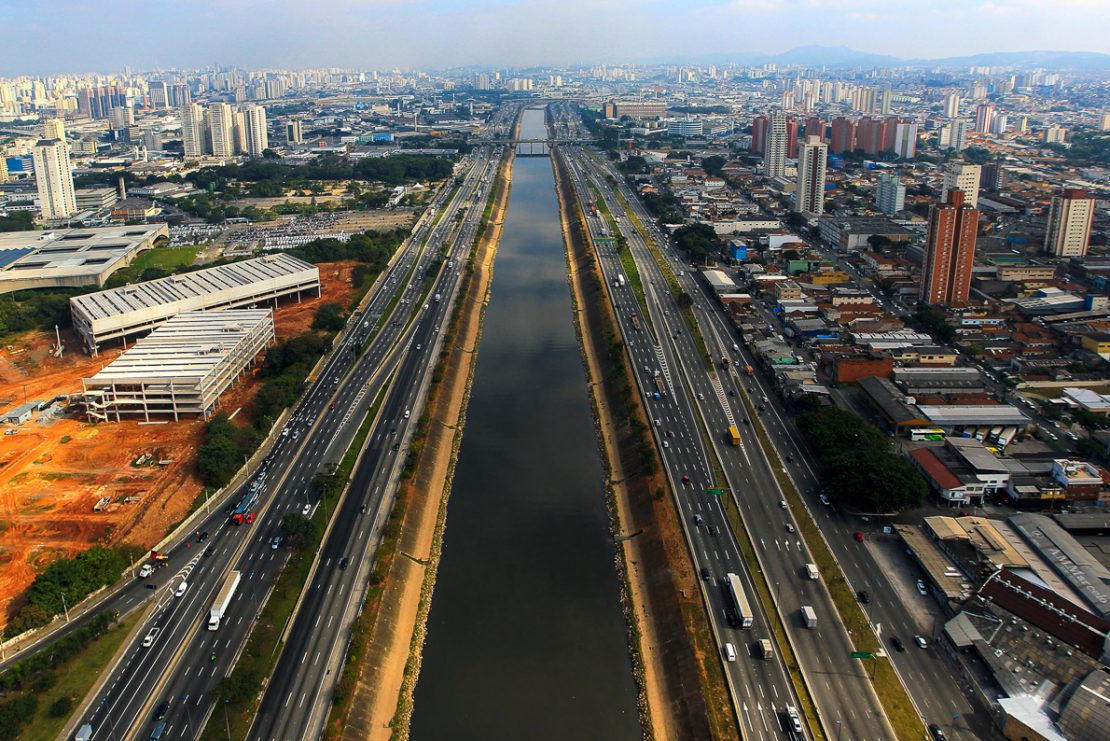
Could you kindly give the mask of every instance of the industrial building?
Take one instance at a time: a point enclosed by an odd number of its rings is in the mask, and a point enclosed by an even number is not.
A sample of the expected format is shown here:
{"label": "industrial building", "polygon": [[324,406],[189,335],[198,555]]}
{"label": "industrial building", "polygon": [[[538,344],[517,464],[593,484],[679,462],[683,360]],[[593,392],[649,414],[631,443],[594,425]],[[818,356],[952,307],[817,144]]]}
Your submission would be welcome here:
{"label": "industrial building", "polygon": [[320,292],[319,268],[287,254],[280,253],[76,297],[69,299],[74,328],[87,352],[96,354],[100,345],[105,342],[147,332],[182,312],[246,307],[273,301],[280,297],[311,291]]}
{"label": "industrial building", "polygon": [[273,317],[270,309],[236,309],[216,312],[193,311],[182,313],[163,323],[90,379],[83,379],[83,399],[89,421],[117,421],[126,416],[139,416],[148,422],[152,416],[172,416],[175,421],[182,415],[200,415],[207,419],[212,414],[221,395],[259,356],[266,346],[275,340]]}
{"label": "industrial building", "polygon": [[101,228],[61,229],[0,233],[0,294],[19,290],[62,287],[103,286],[112,273],[131,264],[139,254],[154,247],[158,241],[170,239],[166,224],[152,224]]}

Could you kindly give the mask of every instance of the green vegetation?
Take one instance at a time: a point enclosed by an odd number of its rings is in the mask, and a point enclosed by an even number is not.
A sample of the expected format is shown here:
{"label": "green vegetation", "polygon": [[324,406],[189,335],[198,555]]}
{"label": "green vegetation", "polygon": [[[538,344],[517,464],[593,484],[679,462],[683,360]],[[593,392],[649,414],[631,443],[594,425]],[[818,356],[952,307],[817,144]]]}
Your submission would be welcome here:
{"label": "green vegetation", "polygon": [[34,213],[30,211],[13,211],[5,216],[0,216],[0,232],[26,231],[34,229]]}
{"label": "green vegetation", "polygon": [[708,175],[720,177],[723,173],[723,167],[727,161],[724,157],[717,155],[713,155],[702,159],[702,168]]}
{"label": "green vegetation", "polygon": [[71,297],[87,293],[90,289],[74,288],[45,291],[40,290],[15,292],[0,296],[0,338],[13,333],[37,329],[53,331],[55,326],[65,329],[71,326],[69,303]]}
{"label": "green vegetation", "polygon": [[649,192],[641,194],[641,200],[648,211],[658,222],[661,227],[667,224],[680,224],[685,220],[678,208],[678,199],[668,191],[661,195]]}
{"label": "green vegetation", "polygon": [[682,226],[675,230],[673,235],[677,249],[686,254],[686,258],[692,262],[704,261],[708,258],[717,256],[724,245],[711,225],[702,223],[695,223]]}
{"label": "green vegetation", "polygon": [[10,637],[47,624],[57,615],[74,606],[90,594],[100,588],[114,583],[138,555],[139,549],[129,548],[112,549],[101,546],[93,547],[71,558],[60,559],[51,563],[36,577],[26,592],[25,601],[15,611],[4,630],[4,635]]}
{"label": "green vegetation", "polygon": [[805,412],[798,417],[798,424],[810,447],[817,455],[821,478],[830,499],[859,511],[872,512],[892,512],[920,505],[926,494],[926,482],[908,460],[892,450],[889,440],[881,431],[853,413],[834,407],[825,407]]}
{"label": "green vegetation", "polygon": [[191,266],[201,248],[197,246],[181,246],[179,247],[161,247],[146,251],[137,257],[131,265],[115,272],[105,284],[106,289],[137,282],[153,280],[171,275]]}
{"label": "green vegetation", "polygon": [[[1,708],[16,700],[14,707],[21,711],[18,716],[22,729],[15,728],[5,720],[0,720],[0,737],[22,741],[49,741],[58,737],[70,715],[92,687],[143,613],[140,609],[117,624],[107,612],[97,615],[90,624],[15,666],[37,659],[41,666],[30,679],[24,674],[23,689],[27,694],[17,695],[1,704]],[[32,697],[34,702],[18,701],[20,697]],[[10,718],[11,714],[0,708],[0,715]]]}
{"label": "green vegetation", "polygon": [[916,308],[912,321],[914,327],[929,333],[945,344],[951,345],[956,339],[955,329],[947,323],[945,312],[921,302]]}
{"label": "green vegetation", "polygon": [[336,332],[342,329],[346,321],[346,315],[344,311],[344,307],[338,303],[331,302],[322,305],[318,310],[311,325],[313,330],[332,332]]}
{"label": "green vegetation", "polygon": [[1074,133],[1070,141],[1070,148],[1059,144],[1049,144],[1045,146],[1063,155],[1065,159],[1076,165],[1110,167],[1110,136],[1105,133],[1093,132]]}

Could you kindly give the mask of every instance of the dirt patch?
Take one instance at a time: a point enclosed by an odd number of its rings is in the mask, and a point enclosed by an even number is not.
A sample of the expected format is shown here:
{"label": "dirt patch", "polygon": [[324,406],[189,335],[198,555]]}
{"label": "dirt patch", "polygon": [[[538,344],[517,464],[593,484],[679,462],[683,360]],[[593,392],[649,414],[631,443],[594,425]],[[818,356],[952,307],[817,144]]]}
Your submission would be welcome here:
{"label": "dirt patch", "polygon": [[[19,427],[15,434],[0,436],[0,628],[37,572],[57,558],[71,556],[95,544],[112,545],[126,543],[149,547],[159,542],[184,517],[203,488],[195,473],[195,455],[203,433],[202,419],[162,420],[149,424],[136,420],[93,425],[85,421],[77,404],[58,415],[43,414]],[[108,348],[94,358],[74,350],[80,345],[72,332],[60,333],[66,351],[60,359],[51,352],[56,342],[53,333],[32,332],[9,338],[0,349],[0,410],[31,400],[50,400],[81,392],[81,379],[90,377],[124,351],[122,346]],[[322,296],[281,302],[274,316],[279,341],[307,331],[320,304],[334,300],[346,304],[352,295],[351,276],[355,262],[321,264]],[[222,397],[219,410],[235,414],[235,421],[242,425],[250,422],[250,403],[261,383],[256,374],[248,373]]]}

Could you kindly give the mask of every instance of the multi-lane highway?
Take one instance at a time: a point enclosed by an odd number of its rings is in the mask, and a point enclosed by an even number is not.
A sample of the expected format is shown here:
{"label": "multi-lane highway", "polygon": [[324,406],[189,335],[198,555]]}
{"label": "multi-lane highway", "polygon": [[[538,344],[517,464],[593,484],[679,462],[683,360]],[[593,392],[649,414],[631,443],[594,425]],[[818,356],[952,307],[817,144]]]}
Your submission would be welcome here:
{"label": "multi-lane highway", "polygon": [[[739,381],[731,372],[719,374],[705,366],[701,352],[689,333],[662,271],[618,200],[605,183],[607,175],[621,185],[620,175],[590,155],[578,157],[582,170],[593,173],[592,180],[628,243],[643,282],[649,310],[671,375],[680,377],[693,393],[697,411],[696,429],[710,441],[757,554],[826,729],[852,739],[889,736],[890,728],[861,665],[850,658],[852,644],[822,583],[807,578],[805,564],[812,562],[790,511],[782,506],[783,498],[768,460],[744,421],[748,414],[741,400]],[[698,325],[714,358],[739,359],[733,342],[713,332],[707,313],[712,311],[710,304],[699,301]],[[603,270],[620,271],[620,263],[610,247],[601,251]],[[726,430],[735,424],[740,430],[745,444],[735,448],[726,442]],[[739,687],[741,720],[752,711],[747,696],[751,688]],[[816,628],[806,628],[802,616],[802,606],[812,607],[817,617]],[[723,620],[718,630],[742,640]],[[701,292],[684,282],[683,288],[693,297]],[[625,198],[635,207],[635,195],[625,191]],[[760,394],[755,399],[766,407],[771,402]],[[701,504],[712,499],[699,490]],[[646,214],[637,213],[643,224],[649,222]],[[760,661],[754,654],[748,661]],[[664,457],[668,449],[664,438]]]}
{"label": "multi-lane highway", "polygon": [[[938,723],[951,737],[976,738],[988,736],[991,722],[984,711],[968,701],[969,694],[954,678],[955,667],[939,649],[920,650],[913,646],[912,636],[919,633],[932,636],[941,621],[933,618],[935,606],[895,581],[907,577],[875,559],[870,546],[861,545],[853,537],[857,530],[871,530],[867,523],[819,503],[820,482],[793,418],[781,411],[772,387],[758,375],[741,378],[731,370],[718,376],[727,394],[719,398],[722,408],[730,402],[742,413],[743,407],[737,403],[741,382],[748,386],[750,397],[764,407],[758,413],[782,461],[812,513],[853,589],[867,591],[874,600],[865,608],[869,619],[879,632],[910,695],[926,723]],[[798,568],[805,551],[786,548],[785,511],[775,512],[774,497],[749,495],[767,490],[745,486],[736,491],[744,520],[765,554],[762,564],[774,584],[779,605],[787,615],[800,600],[790,598],[795,595],[805,600],[818,598],[810,592],[816,585],[801,577]],[[704,284],[695,278],[688,265],[681,261],[633,193],[625,187],[618,173],[608,172],[616,178],[623,195],[661,249],[683,290],[696,298],[695,317],[713,356],[732,356],[734,367],[755,364]],[[831,658],[828,642],[822,640],[813,645],[799,644],[800,659],[821,706],[823,694],[843,713],[825,714],[828,728],[835,733],[849,734],[850,726],[842,714],[875,714],[875,708],[861,709],[859,699],[837,706],[833,691],[843,685],[845,676],[832,665],[810,669],[813,659],[820,663]],[[896,635],[908,649],[898,652],[891,640]],[[908,607],[902,600],[920,598],[923,604]],[[803,636],[820,633],[820,614],[818,631],[795,631]],[[634,253],[639,245],[629,234]],[[727,454],[721,460],[728,475]],[[615,198],[609,206],[621,207]],[[741,418],[741,433],[747,432]]]}
{"label": "multi-lane highway", "polygon": [[[458,170],[466,179],[450,201],[444,188],[375,286],[365,308],[354,315],[307,395],[295,409],[269,456],[251,480],[262,480],[258,516],[253,525],[229,526],[225,512],[215,512],[198,525],[196,542],[175,549],[169,564],[146,584],[156,588],[153,604],[133,645],[129,646],[83,720],[93,726],[95,739],[138,737],[165,722],[165,738],[194,738],[214,708],[214,687],[231,669],[288,553],[270,543],[286,513],[307,511],[312,517],[326,519],[331,513],[320,512],[309,485],[317,473],[330,471],[346,450],[368,410],[381,391],[386,395],[341,513],[324,544],[314,582],[305,600],[310,609],[327,609],[341,619],[355,604],[370,567],[366,562],[387,513],[397,472],[419,412],[424,382],[434,360],[434,349],[450,307],[462,265],[460,246],[471,244],[496,164],[498,150],[484,146],[465,159]],[[219,630],[209,632],[202,623],[224,576],[234,566],[244,577]],[[327,607],[315,602],[318,580],[336,571],[344,578],[324,586]],[[340,635],[337,624],[331,632],[330,655]],[[299,619],[289,635],[290,643],[298,637]],[[137,596],[133,587],[121,593],[132,599]],[[347,559],[351,568],[338,568],[339,560]],[[461,220],[454,217],[465,205],[467,209]]]}

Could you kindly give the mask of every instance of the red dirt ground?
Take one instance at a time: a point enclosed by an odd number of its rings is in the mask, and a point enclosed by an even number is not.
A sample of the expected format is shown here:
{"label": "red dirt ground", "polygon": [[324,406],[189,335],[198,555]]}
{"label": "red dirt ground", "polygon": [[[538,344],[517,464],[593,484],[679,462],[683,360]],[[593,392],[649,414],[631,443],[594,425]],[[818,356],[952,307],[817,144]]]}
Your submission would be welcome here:
{"label": "red dirt ground", "polygon": [[[75,406],[70,414],[47,422],[37,418],[21,426],[16,434],[0,436],[0,628],[5,623],[12,604],[35,577],[35,573],[55,558],[72,555],[91,545],[128,543],[150,548],[184,517],[203,488],[194,471],[195,453],[203,432],[203,420],[88,424]],[[92,358],[75,350],[80,346],[71,332],[61,334],[67,350],[61,359],[51,356],[54,334],[34,332],[8,338],[0,350],[0,411],[29,400],[49,400],[57,396],[81,392],[81,381],[117,357],[123,348],[113,347]],[[323,295],[297,303],[293,298],[280,302],[274,319],[279,342],[309,329],[315,312],[323,302],[347,303],[351,294],[350,276],[355,263],[320,264]],[[251,402],[260,380],[250,373],[224,395],[220,409],[230,414],[241,408],[235,423],[249,424]],[[151,454],[152,461],[139,467],[133,464],[143,454]],[[104,510],[93,511],[103,497],[111,500]]]}

